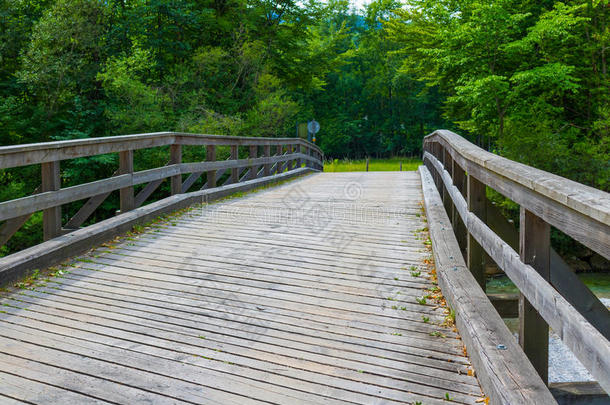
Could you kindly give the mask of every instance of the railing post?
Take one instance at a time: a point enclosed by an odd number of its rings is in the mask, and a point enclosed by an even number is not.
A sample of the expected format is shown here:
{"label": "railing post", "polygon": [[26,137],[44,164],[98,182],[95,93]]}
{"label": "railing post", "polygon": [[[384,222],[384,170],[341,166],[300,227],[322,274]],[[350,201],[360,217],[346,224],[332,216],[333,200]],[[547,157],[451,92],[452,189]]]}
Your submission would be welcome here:
{"label": "railing post", "polygon": [[[453,203],[448,190],[444,185],[441,178],[442,192],[442,201],[448,216],[450,216],[452,212]],[[451,155],[449,153],[445,148],[441,146],[441,155],[443,167],[450,175],[452,174],[453,166]]]}
{"label": "railing post", "polygon": [[[486,222],[486,188],[485,184],[476,179],[470,174],[467,175],[467,199],[468,210],[473,213],[484,222]],[[485,259],[484,250],[472,236],[469,232],[467,242],[467,264],[469,269],[483,290],[486,291],[485,264]]]}
{"label": "railing post", "polygon": [[[182,160],[182,145],[178,144],[172,144],[170,147],[170,164],[181,164]],[[171,177],[171,194],[173,195],[181,193],[182,189],[182,177],[181,173]]]}
{"label": "railing post", "polygon": [[[236,168],[231,168],[231,183],[238,183],[239,181],[239,168],[235,167]],[[231,145],[231,160],[237,160],[239,159],[238,144],[233,144],[235,145]]]}
{"label": "railing post", "polygon": [[[544,382],[548,384],[548,350],[549,326],[524,296],[520,293],[519,302],[519,343]],[[519,233],[520,237],[519,248],[522,262],[531,265],[545,280],[550,281],[550,225],[523,207],[520,208],[520,225]]]}
{"label": "railing post", "polygon": [[[283,170],[284,162],[278,162],[276,166],[276,174],[279,174],[283,172]],[[283,152],[283,145],[277,145],[277,154],[278,156],[282,156]]]}
{"label": "railing post", "polygon": [[[216,187],[216,170],[209,170],[206,175],[207,179],[207,186],[208,188],[212,188]],[[216,161],[216,149],[215,145],[207,145],[206,148],[206,160],[209,161]]]}
{"label": "railing post", "polygon": [[[43,210],[43,239],[46,241],[61,235],[61,206],[54,207]],[[56,191],[61,188],[60,167],[60,161],[54,161],[41,164],[42,183],[41,192]]]}
{"label": "railing post", "polygon": [[[269,144],[265,144],[263,149],[264,157],[269,158],[270,158],[271,155],[270,150],[271,148]],[[271,164],[270,163],[266,163],[264,166],[264,170],[263,174],[265,177],[270,175]]]}
{"label": "railing post", "polygon": [[[250,145],[249,150],[249,155],[250,159],[253,159],[257,158],[258,149],[258,145]],[[258,168],[256,165],[252,165],[251,167],[250,165],[250,170],[249,179],[256,179],[257,177]]]}
{"label": "railing post", "polygon": [[[296,153],[302,154],[304,149],[302,145],[301,144],[297,144],[295,150]],[[303,160],[305,159],[299,158],[296,161],[296,168],[301,168],[303,164]]]}
{"label": "railing post", "polygon": [[[466,256],[465,254],[467,242],[467,230],[458,212],[454,207],[452,210],[452,225],[459,245],[464,255],[464,259],[466,260]],[[466,179],[465,170],[457,164],[455,160],[452,160],[452,177],[453,183],[464,197],[466,188]]]}
{"label": "railing post", "polygon": [[[291,159],[286,162],[286,167],[287,171],[289,171],[293,169],[293,165],[294,161]],[[293,152],[293,146],[294,145],[290,144],[286,146],[287,152],[288,154],[292,154]]]}
{"label": "railing post", "polygon": [[[134,209],[135,205],[134,190],[134,186],[131,186],[120,189],[120,212],[122,213],[127,212]],[[119,153],[119,175],[128,174],[133,173],[134,168],[134,164],[133,160],[134,154],[133,150],[127,150]]]}

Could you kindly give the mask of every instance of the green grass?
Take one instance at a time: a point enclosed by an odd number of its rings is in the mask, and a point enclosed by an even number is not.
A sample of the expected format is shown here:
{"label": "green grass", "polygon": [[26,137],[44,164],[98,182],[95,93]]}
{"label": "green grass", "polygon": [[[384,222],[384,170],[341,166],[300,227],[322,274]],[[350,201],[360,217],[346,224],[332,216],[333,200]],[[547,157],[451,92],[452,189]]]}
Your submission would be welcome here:
{"label": "green grass", "polygon": [[[422,163],[420,159],[416,158],[406,158],[372,159],[369,160],[369,171],[399,171],[401,161],[402,163],[402,171],[415,171]],[[366,160],[361,160],[336,159],[334,160],[324,162],[324,172],[341,172],[364,171],[366,170]]]}

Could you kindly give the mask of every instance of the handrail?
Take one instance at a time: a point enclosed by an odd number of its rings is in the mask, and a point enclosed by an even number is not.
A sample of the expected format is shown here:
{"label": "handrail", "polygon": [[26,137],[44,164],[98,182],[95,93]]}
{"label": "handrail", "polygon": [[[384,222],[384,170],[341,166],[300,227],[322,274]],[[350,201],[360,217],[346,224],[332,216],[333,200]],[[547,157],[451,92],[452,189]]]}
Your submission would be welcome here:
{"label": "handrail", "polygon": [[244,137],[186,133],[176,132],[159,132],[152,133],[91,138],[6,146],[0,146],[0,169],[36,164],[96,155],[177,144],[184,145],[229,145],[248,146],[283,145],[298,144],[311,149],[321,155],[323,154],[320,148],[311,142],[298,138],[284,138]]}
{"label": "handrail", "polygon": [[[323,153],[316,145],[299,138],[265,138],[210,135],[173,132],[154,133],[93,138],[0,147],[0,170],[35,164],[41,164],[42,184],[31,196],[0,202],[0,222],[4,221],[0,227],[0,246],[4,245],[30,217],[35,212],[43,210],[43,232],[45,241],[76,230],[83,224],[113,191],[120,190],[120,213],[126,213],[139,207],[160,185],[165,179],[171,179],[171,195],[185,194],[205,172],[207,180],[202,189],[211,189],[217,187],[217,175],[229,170],[230,174],[223,185],[232,184],[263,178],[272,178],[285,172],[300,169],[303,165],[310,170],[321,170],[323,166]],[[61,188],[60,161],[110,153],[119,153],[119,167],[112,177],[64,188]],[[141,171],[134,171],[134,150],[170,146],[168,165]],[[206,162],[182,163],[182,145],[206,147]],[[61,205],[90,198],[68,222],[70,229],[62,227]],[[216,161],[216,146],[231,146],[231,155],[228,160]],[[239,146],[248,146],[249,155],[248,159],[239,159]],[[134,196],[134,185],[148,183],[138,194]],[[245,176],[240,177],[240,169],[247,169]],[[182,174],[191,174],[183,183]],[[261,147],[263,155],[258,155]]]}
{"label": "handrail", "polygon": [[[610,194],[501,157],[485,151],[456,134],[445,130],[438,130],[424,138],[424,163],[431,173],[453,223],[457,238],[461,242],[469,268],[484,290],[484,250],[509,277],[521,292],[520,307],[520,345],[545,382],[548,364],[548,326],[552,328],[606,391],[610,393],[610,343],[601,326],[592,324],[570,301],[574,296],[562,295],[561,290],[552,281],[567,276],[559,273],[564,269],[550,266],[550,225],[554,226],[606,258],[610,258]],[[515,251],[487,225],[485,209],[486,185],[521,205],[519,253]],[[607,320],[609,315],[605,307],[601,306],[601,319]]]}

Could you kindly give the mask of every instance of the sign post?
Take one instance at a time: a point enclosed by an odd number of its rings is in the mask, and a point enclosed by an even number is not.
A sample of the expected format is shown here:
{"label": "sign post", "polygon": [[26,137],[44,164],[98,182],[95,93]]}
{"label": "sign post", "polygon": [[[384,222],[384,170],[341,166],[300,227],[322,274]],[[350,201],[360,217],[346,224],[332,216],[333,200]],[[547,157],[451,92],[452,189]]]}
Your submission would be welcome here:
{"label": "sign post", "polygon": [[316,140],[315,135],[320,129],[320,125],[317,121],[313,120],[312,120],[308,122],[307,126],[309,135],[311,135],[311,139],[310,137],[309,140],[314,142],[314,144]]}

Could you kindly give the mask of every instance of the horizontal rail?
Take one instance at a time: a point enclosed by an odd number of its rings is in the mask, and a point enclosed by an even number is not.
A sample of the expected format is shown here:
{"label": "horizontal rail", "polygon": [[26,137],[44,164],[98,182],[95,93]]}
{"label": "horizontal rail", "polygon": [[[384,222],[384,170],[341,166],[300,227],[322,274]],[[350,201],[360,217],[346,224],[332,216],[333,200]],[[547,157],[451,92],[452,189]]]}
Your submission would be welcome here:
{"label": "horizontal rail", "polygon": [[452,199],[457,211],[469,232],[508,276],[515,285],[558,335],[567,346],[598,381],[606,391],[610,391],[610,342],[595,328],[531,266],[522,262],[518,253],[491,230],[484,222],[468,209],[466,201],[457,187],[453,183],[451,176],[437,159],[426,151],[423,159],[431,162],[441,178]]}
{"label": "horizontal rail", "polygon": [[438,143],[450,154],[452,159],[467,172],[479,180],[535,214],[551,225],[577,240],[606,258],[610,260],[610,195],[604,192],[538,169],[506,159],[477,147],[458,135],[446,130],[438,130],[424,138],[424,147],[433,143]]}
{"label": "horizontal rail", "polygon": [[[270,178],[305,167],[311,170],[321,170],[323,166],[323,154],[317,146],[301,138],[264,138],[209,135],[168,132],[84,139],[0,147],[0,170],[27,165],[40,164],[43,184],[31,196],[0,202],[0,236],[4,245],[34,213],[43,210],[43,239],[46,241],[77,230],[114,191],[119,190],[120,202],[118,213],[122,214],[140,207],[154,193],[159,193],[159,188],[164,181],[170,181],[170,195],[185,194],[204,176],[202,189],[215,189],[220,176],[229,170],[230,176],[224,183],[229,184],[245,182],[259,178]],[[61,188],[60,161],[117,152],[119,165],[112,177]],[[134,151],[169,145],[169,157],[165,166],[134,172]],[[187,163],[182,161],[182,149],[185,145],[206,147],[206,161]],[[88,199],[78,211],[66,222],[62,215],[62,205]],[[217,161],[217,146],[230,146],[230,159]],[[240,147],[246,147],[249,157],[240,159]],[[134,194],[134,185],[146,184],[138,194]],[[184,182],[182,174],[191,174]],[[239,177],[244,168],[247,175]],[[162,188],[160,193],[167,193],[167,188]]]}
{"label": "horizontal rail", "polygon": [[[440,130],[425,137],[423,160],[443,197],[443,205],[452,218],[453,228],[470,271],[485,290],[484,251],[504,271],[520,291],[519,304],[519,343],[543,380],[547,382],[548,360],[549,325],[606,391],[610,393],[610,343],[607,336],[610,313],[576,276],[565,266],[551,266],[553,253],[550,243],[550,227],[553,226],[605,257],[610,258],[610,194],[504,158],[485,151],[450,131]],[[490,187],[520,205],[521,217],[519,228],[518,253],[510,244],[516,245],[514,240],[505,240],[494,232],[494,216],[487,208],[486,187]],[[575,285],[566,287],[566,279]]]}
{"label": "horizontal rail", "polygon": [[316,162],[316,159],[301,153],[287,155],[249,159],[219,161],[175,164],[128,174],[119,175],[109,178],[65,188],[55,191],[40,193],[26,197],[0,203],[0,221],[24,215],[98,195],[136,185],[164,179],[174,176],[188,173],[237,168],[301,159]]}
{"label": "horizontal rail", "polygon": [[551,394],[528,360],[523,352],[481,288],[469,271],[460,252],[460,248],[451,228],[449,219],[434,183],[431,174],[423,165],[419,170],[421,179],[430,237],[433,245],[434,262],[439,284],[449,305],[456,313],[455,321],[484,391],[493,404],[551,404],[555,403]]}
{"label": "horizontal rail", "polygon": [[311,149],[321,155],[322,151],[315,145],[305,140],[298,138],[279,138],[243,137],[167,132],[92,138],[19,145],[5,146],[0,147],[0,169],[57,161],[103,154],[171,145],[232,145],[243,146],[290,145],[299,144]]}

